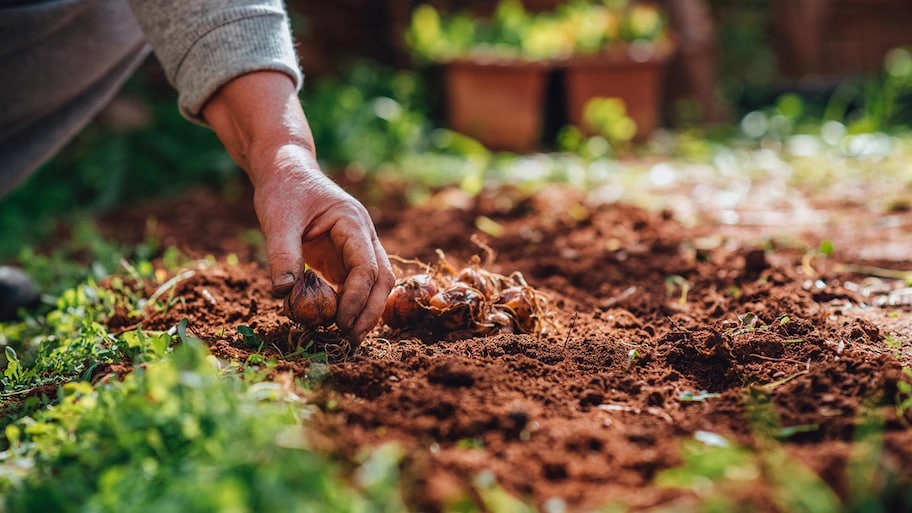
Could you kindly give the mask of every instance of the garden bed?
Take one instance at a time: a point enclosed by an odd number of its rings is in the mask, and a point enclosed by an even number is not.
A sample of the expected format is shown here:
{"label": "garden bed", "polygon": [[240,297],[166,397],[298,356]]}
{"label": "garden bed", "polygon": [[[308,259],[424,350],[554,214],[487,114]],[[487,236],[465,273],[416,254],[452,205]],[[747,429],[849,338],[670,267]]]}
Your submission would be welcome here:
{"label": "garden bed", "polygon": [[[364,449],[393,441],[405,450],[401,467],[407,502],[417,511],[436,511],[464,497],[493,505],[485,492],[491,482],[547,511],[585,510],[615,503],[641,509],[673,504],[685,509],[710,504],[762,511],[792,511],[808,501],[818,505],[806,511],[846,511],[871,499],[893,512],[910,506],[908,474],[912,466],[912,417],[905,371],[911,364],[909,295],[905,293],[903,235],[912,218],[908,211],[876,212],[861,201],[810,200],[740,212],[741,223],[721,224],[708,215],[683,223],[672,210],[654,211],[603,201],[567,188],[550,185],[529,196],[506,189],[469,197],[450,189],[423,207],[370,206],[389,253],[434,264],[441,249],[452,263],[463,263],[486,252],[469,240],[476,233],[497,255],[487,268],[505,274],[520,270],[531,285],[551,296],[557,323],[548,335],[498,335],[474,338],[458,334],[377,327],[353,354],[340,353],[330,342],[311,349],[326,352],[328,365],[297,358],[280,359],[273,375],[304,379],[314,385],[308,400],[319,408],[308,427],[308,445],[354,463]],[[145,329],[170,329],[183,318],[218,358],[246,361],[252,352],[236,329],[248,325],[265,343],[260,351],[267,356],[294,352],[297,334],[272,297],[260,249],[237,238],[257,226],[249,200],[227,202],[202,191],[187,198],[118,215],[105,223],[108,232],[124,236],[148,215],[156,216],[156,236],[194,256],[238,254],[241,264],[203,267],[177,285],[175,307],[142,323]],[[669,204],[682,208],[686,193]]]}

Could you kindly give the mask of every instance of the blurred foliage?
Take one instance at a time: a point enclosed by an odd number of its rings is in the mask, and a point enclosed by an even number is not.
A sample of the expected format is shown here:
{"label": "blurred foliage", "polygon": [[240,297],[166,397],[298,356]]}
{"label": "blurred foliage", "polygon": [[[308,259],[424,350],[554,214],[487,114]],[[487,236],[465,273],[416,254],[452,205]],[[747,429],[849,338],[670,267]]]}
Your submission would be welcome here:
{"label": "blurred foliage", "polygon": [[626,104],[619,98],[593,98],[584,106],[584,120],[588,128],[593,130],[615,144],[630,142],[636,133],[637,126],[635,121],[627,115]]}
{"label": "blurred foliage", "polygon": [[319,159],[333,169],[354,163],[366,169],[375,169],[382,164],[399,160],[407,153],[426,150],[430,145],[428,135],[431,129],[424,85],[420,77],[413,72],[403,71],[399,72],[367,61],[362,61],[352,64],[342,77],[320,80],[308,85],[301,94],[314,137]]}
{"label": "blurred foliage", "polygon": [[585,132],[579,128],[571,125],[563,128],[558,135],[558,146],[561,150],[579,155],[590,160],[612,156],[616,156],[619,150],[629,149],[629,145],[636,133],[636,122],[627,115],[625,102],[618,98],[592,98],[584,107]]}
{"label": "blurred foliage", "polygon": [[777,76],[776,59],[770,42],[769,25],[769,0],[710,0],[715,19],[716,37],[719,50],[719,87],[721,96],[740,114],[768,105],[775,97],[775,80]]}
{"label": "blurred foliage", "polygon": [[[490,161],[490,152],[481,144],[468,136],[435,127],[424,81],[420,75],[411,71],[398,71],[367,61],[359,61],[349,65],[339,78],[321,80],[302,91],[302,98],[315,139],[319,159],[325,171],[332,173],[343,172],[347,179],[357,181],[368,175],[375,179],[404,185],[408,199],[418,201],[424,197],[428,187],[438,187],[462,182],[467,190],[480,190],[482,176]],[[372,189],[379,194],[385,193],[382,189]],[[386,198],[374,197],[378,202]]]}
{"label": "blurred foliage", "polygon": [[[790,454],[782,439],[816,430],[817,426],[783,426],[770,396],[758,389],[747,393],[745,409],[754,438],[754,446],[742,446],[715,432],[699,431],[682,445],[682,463],[677,467],[660,471],[655,478],[659,486],[690,490],[700,499],[688,507],[673,510],[684,512],[727,511],[766,511],[770,502],[776,511],[819,513],[873,513],[907,510],[912,504],[907,475],[890,463],[885,451],[885,419],[883,407],[870,403],[863,405],[857,414],[857,424],[848,457],[842,470],[844,478],[837,481],[844,489],[840,495],[810,467]],[[673,509],[659,507],[656,513]]]}
{"label": "blurred foliage", "polygon": [[500,0],[491,19],[483,19],[466,12],[442,14],[429,4],[418,5],[413,12],[410,26],[406,34],[406,40],[418,60],[434,62],[471,57],[492,57],[506,59],[544,60],[564,58],[574,54],[594,53],[615,45],[624,45],[635,42],[641,47],[662,41],[667,37],[665,16],[655,5],[624,0],[604,0],[599,2],[576,0],[564,3],[552,11],[534,14],[527,11],[519,0]]}
{"label": "blurred foliage", "polygon": [[123,267],[125,259],[135,259],[140,262],[137,274],[145,274],[151,267],[150,260],[160,254],[162,250],[158,240],[148,235],[143,242],[135,246],[128,245],[103,237],[95,223],[87,219],[79,219],[70,226],[68,236],[47,250],[39,252],[29,245],[23,246],[17,254],[17,258],[22,267],[26,271],[46,297],[54,298],[75,284],[87,279],[102,280]]}
{"label": "blurred foliage", "polygon": [[749,112],[740,120],[741,133],[754,140],[783,141],[792,136],[802,134],[819,135],[827,144],[837,144],[847,135],[908,132],[912,127],[912,51],[907,48],[898,48],[889,52],[884,60],[883,71],[879,76],[854,78],[843,81],[823,103],[816,102],[794,92],[785,93],[777,97],[766,107]]}
{"label": "blurred foliage", "polygon": [[393,446],[382,447],[365,456],[351,485],[342,479],[340,466],[306,448],[302,423],[310,407],[293,390],[248,375],[243,381],[238,374],[224,372],[202,343],[184,335],[175,350],[152,343],[148,352],[162,353],[156,359],[138,367],[123,380],[93,386],[86,382],[70,382],[60,389],[60,403],[5,427],[8,449],[0,454],[0,487],[3,511],[192,512],[231,511],[338,511],[391,512],[404,511],[398,488],[399,451]]}
{"label": "blurred foliage", "polygon": [[883,72],[880,77],[864,77],[858,80],[845,82],[831,97],[824,114],[824,121],[847,121],[849,133],[859,133],[882,132],[912,129],[912,51],[908,48],[897,48],[890,51],[884,58]]}

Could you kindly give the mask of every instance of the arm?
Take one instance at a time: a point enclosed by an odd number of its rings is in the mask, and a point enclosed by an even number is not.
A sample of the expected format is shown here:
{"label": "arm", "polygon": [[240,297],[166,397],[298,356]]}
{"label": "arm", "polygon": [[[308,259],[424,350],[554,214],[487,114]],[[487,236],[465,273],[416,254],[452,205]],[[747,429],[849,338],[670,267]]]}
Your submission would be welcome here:
{"label": "arm", "polygon": [[312,135],[296,95],[302,81],[282,0],[130,0],[131,5],[170,82],[178,89],[180,111],[191,120],[211,125],[235,161],[247,172],[255,188],[254,204],[265,235],[274,294],[286,294],[307,263],[341,288],[336,322],[355,341],[362,339],[380,316],[394,281],[389,264],[365,208],[326,177],[316,163]]}
{"label": "arm", "polygon": [[394,281],[387,256],[381,245],[365,208],[326,177],[316,163],[312,135],[296,95],[293,81],[284,73],[265,71],[242,75],[222,87],[204,106],[202,113],[234,159],[248,174],[255,188],[254,203],[266,240],[274,293],[285,294],[303,270],[305,261],[331,281],[341,285],[337,324],[356,341],[361,339],[374,325],[381,314]]}

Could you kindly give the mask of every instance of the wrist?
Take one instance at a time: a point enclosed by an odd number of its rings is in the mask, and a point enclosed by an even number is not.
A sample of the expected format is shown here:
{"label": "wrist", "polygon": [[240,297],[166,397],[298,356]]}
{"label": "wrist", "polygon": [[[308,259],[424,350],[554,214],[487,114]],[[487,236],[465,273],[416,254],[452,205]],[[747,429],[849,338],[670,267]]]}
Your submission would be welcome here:
{"label": "wrist", "polygon": [[234,160],[250,175],[252,181],[257,182],[260,174],[267,172],[271,165],[262,166],[258,163],[272,160],[269,156],[280,156],[284,147],[297,147],[308,153],[311,159],[315,158],[313,139],[305,116],[298,99],[293,80],[282,72],[261,71],[240,76],[223,86],[204,106],[202,113]]}
{"label": "wrist", "polygon": [[286,182],[298,187],[304,184],[313,184],[326,178],[313,156],[312,150],[305,144],[295,141],[259,140],[252,145],[249,156],[250,165],[245,169],[255,189],[259,189],[266,186],[277,187],[282,187]]}

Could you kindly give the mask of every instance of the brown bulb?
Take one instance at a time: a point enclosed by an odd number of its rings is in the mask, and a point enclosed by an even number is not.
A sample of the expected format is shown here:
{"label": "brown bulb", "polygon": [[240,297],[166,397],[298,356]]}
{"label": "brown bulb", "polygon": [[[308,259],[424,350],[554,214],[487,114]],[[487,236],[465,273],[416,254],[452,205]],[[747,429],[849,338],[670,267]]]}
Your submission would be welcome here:
{"label": "brown bulb", "polygon": [[285,299],[285,312],[288,317],[305,328],[311,330],[321,327],[328,326],[334,322],[337,310],[337,295],[334,289],[324,281],[312,270],[308,268],[294,284],[292,290]]}
{"label": "brown bulb", "polygon": [[384,323],[394,329],[403,328],[421,322],[426,313],[430,298],[437,293],[437,288],[432,278],[425,274],[418,274],[399,281],[390,293],[382,317]]}
{"label": "brown bulb", "polygon": [[532,289],[528,287],[517,286],[502,290],[497,305],[502,308],[504,307],[512,313],[518,327],[522,333],[531,333],[537,331],[538,322],[535,314],[537,310],[536,305],[536,298]]}
{"label": "brown bulb", "polygon": [[482,293],[486,298],[490,298],[496,289],[495,283],[485,274],[476,269],[471,267],[467,267],[459,272],[456,277],[457,282],[466,284]]}
{"label": "brown bulb", "polygon": [[515,332],[515,318],[512,311],[493,308],[487,315],[485,324],[488,332],[493,334],[502,333],[510,334]]}
{"label": "brown bulb", "polygon": [[443,328],[449,330],[463,329],[474,326],[484,319],[486,301],[482,294],[474,288],[462,283],[455,283],[445,290],[439,292],[430,298],[429,305],[438,321]]}

